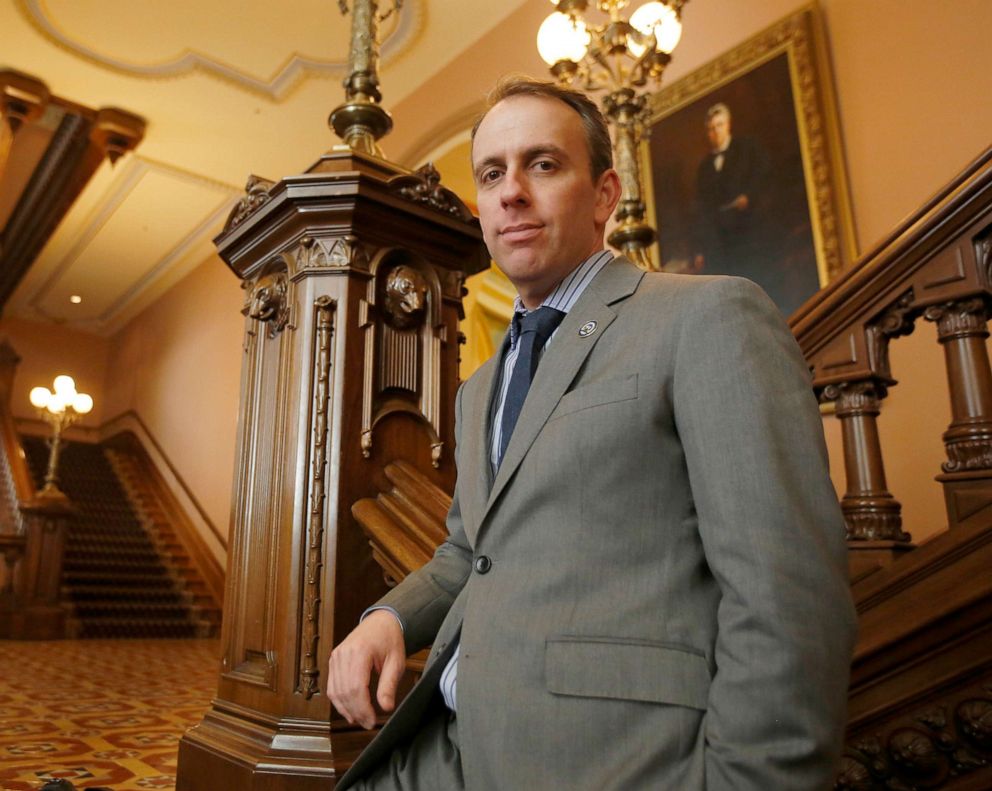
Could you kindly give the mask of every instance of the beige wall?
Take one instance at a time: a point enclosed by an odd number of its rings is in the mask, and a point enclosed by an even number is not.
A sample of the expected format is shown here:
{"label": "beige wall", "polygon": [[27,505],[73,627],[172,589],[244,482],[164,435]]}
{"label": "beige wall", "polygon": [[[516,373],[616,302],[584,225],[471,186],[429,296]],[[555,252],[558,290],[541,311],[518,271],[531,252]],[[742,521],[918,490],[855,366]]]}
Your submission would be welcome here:
{"label": "beige wall", "polygon": [[11,406],[14,416],[20,418],[36,418],[36,413],[29,401],[28,394],[33,387],[42,386],[52,389],[55,376],[66,373],[75,379],[77,391],[90,394],[94,400],[94,407],[91,413],[81,419],[80,426],[97,428],[107,417],[105,379],[111,343],[107,339],[84,332],[69,330],[59,325],[4,317],[0,322],[0,335],[6,337],[21,359],[16,371],[12,391]]}
{"label": "beige wall", "polygon": [[137,412],[222,535],[228,534],[239,396],[243,319],[240,313],[243,297],[239,281],[215,255],[210,257],[112,338],[107,373],[107,413],[112,416],[132,408]]}
{"label": "beige wall", "polygon": [[66,372],[76,379],[77,389],[94,396],[94,410],[79,422],[81,427],[95,429],[132,409],[138,414],[222,536],[228,532],[239,397],[243,318],[240,313],[243,296],[239,281],[216,256],[212,256],[111,338],[105,338],[51,324],[7,318],[0,320],[0,330],[21,358],[13,385],[12,410],[16,418],[36,418],[27,396],[31,388],[40,384],[51,388],[54,376]]}

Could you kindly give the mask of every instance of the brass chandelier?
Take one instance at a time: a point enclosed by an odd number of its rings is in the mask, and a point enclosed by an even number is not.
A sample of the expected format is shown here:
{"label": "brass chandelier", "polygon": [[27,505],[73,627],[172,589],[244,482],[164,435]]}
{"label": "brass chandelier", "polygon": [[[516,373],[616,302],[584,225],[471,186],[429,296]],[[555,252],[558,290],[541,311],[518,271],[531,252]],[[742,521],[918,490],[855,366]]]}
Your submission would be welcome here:
{"label": "brass chandelier", "polygon": [[646,135],[650,92],[660,84],[662,75],[681,36],[681,11],[687,0],[652,1],[639,6],[626,20],[622,14],[629,0],[597,0],[593,5],[608,18],[598,24],[588,22],[585,16],[591,4],[588,0],[551,0],[556,9],[542,24],[537,35],[538,51],[560,83],[576,87],[588,92],[605,91],[602,102],[604,112],[615,129],[615,164],[624,191],[616,213],[617,226],[607,240],[644,269],[653,268],[647,248],[656,240],[656,232],[646,221],[638,151],[640,142]]}

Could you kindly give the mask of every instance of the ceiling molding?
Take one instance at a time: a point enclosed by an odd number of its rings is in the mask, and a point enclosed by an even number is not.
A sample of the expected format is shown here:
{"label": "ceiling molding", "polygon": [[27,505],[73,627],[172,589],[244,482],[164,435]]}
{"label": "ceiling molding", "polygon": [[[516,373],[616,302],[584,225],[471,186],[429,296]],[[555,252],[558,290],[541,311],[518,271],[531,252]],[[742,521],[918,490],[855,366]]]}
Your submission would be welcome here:
{"label": "ceiling molding", "polygon": [[[89,47],[61,29],[49,15],[42,0],[16,0],[16,5],[21,14],[36,31],[54,45],[76,57],[112,72],[145,79],[171,79],[199,72],[234,85],[244,90],[277,103],[285,99],[307,78],[341,77],[347,71],[347,59],[322,59],[295,52],[289,54],[281,66],[267,78],[257,76],[200,52],[188,50],[170,60],[153,64],[137,64],[118,59]],[[425,24],[423,0],[406,0],[395,30],[381,45],[380,60],[384,66],[410,49],[422,35]]]}
{"label": "ceiling molding", "polygon": [[203,256],[192,259],[191,266],[198,265],[206,255],[214,251],[212,240],[222,227],[226,218],[239,199],[240,195],[223,198],[216,208],[164,256],[143,276],[138,280],[105,310],[93,323],[96,330],[102,334],[111,334],[124,324],[126,320],[145,306],[140,298],[161,278],[170,272],[175,276],[177,264],[203,245],[208,245]]}
{"label": "ceiling molding", "polygon": [[[241,195],[241,189],[153,160],[132,154],[127,158],[121,171],[104,196],[93,208],[81,223],[72,245],[46,273],[45,277],[19,300],[28,310],[16,310],[19,314],[71,325],[101,334],[108,334],[116,330],[130,316],[152,299],[147,296],[163,278],[168,279],[182,268],[177,265],[195,253],[203,253],[187,269],[197,264],[213,249],[210,245],[213,236],[223,224],[224,219]],[[145,176],[154,173],[162,175],[219,193],[219,199],[206,216],[192,227],[179,231],[178,238],[147,271],[132,283],[97,316],[75,320],[50,315],[44,305],[49,296],[134,192]]]}

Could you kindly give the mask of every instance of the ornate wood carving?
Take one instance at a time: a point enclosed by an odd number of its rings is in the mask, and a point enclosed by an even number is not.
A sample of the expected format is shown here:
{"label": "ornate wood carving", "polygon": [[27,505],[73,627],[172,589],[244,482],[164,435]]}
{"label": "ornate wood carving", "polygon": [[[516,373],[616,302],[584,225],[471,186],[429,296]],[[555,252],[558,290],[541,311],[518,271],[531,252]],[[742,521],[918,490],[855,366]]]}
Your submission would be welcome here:
{"label": "ornate wood carving", "polygon": [[317,298],[314,304],[315,342],[314,380],[312,385],[313,399],[311,465],[308,522],[304,532],[306,562],[303,575],[303,610],[300,652],[301,656],[299,685],[304,696],[308,699],[318,692],[319,667],[317,655],[320,631],[321,580],[322,576],[328,440],[328,409],[332,390],[330,377],[332,358],[333,321],[336,302],[326,295]]}
{"label": "ornate wood carving", "polygon": [[421,422],[429,432],[432,465],[439,466],[444,444],[440,437],[440,348],[447,340],[446,327],[439,321],[442,292],[439,278],[428,264],[413,257],[406,251],[396,249],[381,252],[372,265],[373,279],[369,282],[367,299],[361,305],[360,322],[366,332],[364,389],[361,446],[364,458],[372,457],[375,426],[383,419],[398,412],[406,413]]}
{"label": "ornate wood carving", "polygon": [[992,560],[992,519],[944,532],[907,553],[897,561],[851,585],[859,617],[859,632],[854,654],[848,703],[849,715],[846,756],[835,788],[881,791],[916,789],[992,789],[992,653],[992,576],[987,573]]}
{"label": "ornate wood carving", "polygon": [[987,234],[976,242],[976,255],[983,280],[983,285],[987,288],[992,289],[992,235]]}
{"label": "ornate wood carving", "polygon": [[363,271],[368,271],[368,256],[364,247],[354,235],[339,237],[317,238],[305,235],[293,254],[296,273],[329,268],[334,269],[351,268]]}
{"label": "ornate wood carving", "polygon": [[409,200],[426,205],[436,211],[464,220],[470,220],[473,215],[457,195],[440,184],[440,174],[430,161],[413,173],[394,177],[389,184],[390,188],[399,195]]}
{"label": "ornate wood carving", "polygon": [[[354,627],[363,611],[387,590],[364,535],[350,510],[355,501],[375,495],[386,483],[386,464],[407,461],[436,487],[453,487],[454,461],[439,449],[451,442],[458,353],[454,343],[460,310],[461,269],[474,273],[488,263],[478,226],[397,196],[388,182],[401,171],[384,160],[336,147],[304,175],[290,176],[256,194],[263,207],[246,215],[217,238],[220,256],[246,286],[245,350],[222,643],[223,656],[217,696],[201,723],[182,738],[179,751],[177,791],[325,791],[371,738],[333,711],[321,688],[330,649]],[[258,287],[266,281],[271,287],[263,300]],[[363,433],[371,440],[363,456]],[[284,318],[286,332],[273,331]]]}
{"label": "ornate wood carving", "polygon": [[950,702],[930,705],[908,716],[888,722],[883,730],[858,738],[848,745],[835,788],[862,791],[906,791],[917,788],[940,789],[953,785],[955,779],[989,765],[992,758],[992,685],[984,685],[953,697]]}
{"label": "ornate wood carving", "polygon": [[872,322],[866,328],[870,366],[877,374],[891,380],[891,370],[889,362],[889,342],[894,338],[911,334],[915,327],[915,321],[921,311],[914,307],[915,297],[913,289],[909,289],[896,300],[894,304],[884,311]]}
{"label": "ornate wood carving", "polygon": [[[247,291],[247,298],[241,313],[268,326],[268,337],[272,338],[288,325],[290,314],[290,306],[288,297],[289,279],[285,269],[276,269],[256,278],[255,282],[243,284]],[[275,266],[283,266],[280,261]]]}
{"label": "ornate wood carving", "polygon": [[229,231],[238,226],[253,213],[272,198],[268,192],[276,183],[255,175],[250,175],[245,186],[246,194],[239,201],[229,215],[224,227],[225,232]]}
{"label": "ornate wood carving", "polygon": [[876,420],[880,407],[880,400],[886,393],[884,384],[870,380],[825,386],[819,398],[824,402],[836,402],[836,415],[842,424],[847,490],[841,501],[849,541],[875,541],[879,540],[907,542],[910,536],[901,530],[901,505],[887,490],[881,448],[878,436]]}
{"label": "ornate wood carving", "polygon": [[975,297],[967,299],[932,305],[925,310],[924,318],[937,324],[939,342],[943,345],[951,396],[952,422],[943,437],[949,460],[941,464],[945,473],[992,468],[992,375],[985,340],[989,335],[986,322],[987,304],[984,298]]}

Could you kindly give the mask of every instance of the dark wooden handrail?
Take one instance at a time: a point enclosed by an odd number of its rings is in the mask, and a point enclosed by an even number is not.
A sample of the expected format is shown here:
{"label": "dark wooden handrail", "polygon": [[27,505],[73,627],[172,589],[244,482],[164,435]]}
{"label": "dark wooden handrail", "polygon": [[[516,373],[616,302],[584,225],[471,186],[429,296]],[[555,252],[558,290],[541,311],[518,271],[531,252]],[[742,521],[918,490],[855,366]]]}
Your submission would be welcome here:
{"label": "dark wooden handrail", "polygon": [[992,146],[974,160],[956,177],[898,225],[894,230],[858,259],[854,265],[829,285],[819,291],[791,315],[789,323],[804,353],[809,357],[834,338],[862,312],[866,304],[875,303],[949,241],[972,226],[976,219],[987,216],[992,202]]}
{"label": "dark wooden handrail", "polygon": [[873,551],[870,558],[864,552],[852,572],[858,577],[878,569],[910,547],[910,536],[902,530],[901,505],[887,489],[876,418],[889,389],[896,384],[889,365],[889,341],[912,332],[918,319],[935,322],[944,352],[951,402],[952,421],[943,437],[947,454],[938,477],[945,491],[950,529],[973,519],[985,520],[986,505],[992,510],[992,373],[986,348],[987,320],[992,310],[992,151],[991,147],[855,264],[853,268],[808,301],[791,317],[790,325],[812,370],[814,388],[821,402],[834,402],[842,427],[847,485],[842,504],[852,548]]}

